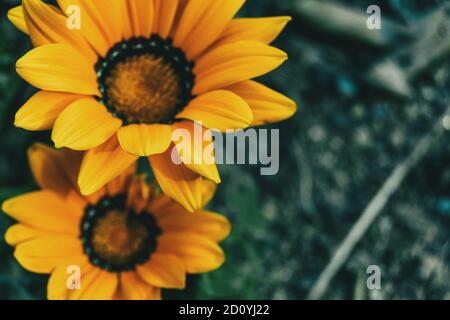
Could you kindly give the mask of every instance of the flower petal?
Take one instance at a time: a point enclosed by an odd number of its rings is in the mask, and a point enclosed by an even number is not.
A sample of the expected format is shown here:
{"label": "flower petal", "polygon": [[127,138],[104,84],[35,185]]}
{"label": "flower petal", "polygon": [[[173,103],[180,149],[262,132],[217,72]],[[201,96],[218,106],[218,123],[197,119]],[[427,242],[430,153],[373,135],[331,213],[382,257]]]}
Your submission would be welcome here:
{"label": "flower petal", "polygon": [[68,15],[70,14],[69,7],[73,5],[78,6],[81,12],[82,26],[80,31],[84,37],[96,51],[100,56],[105,56],[107,52],[113,45],[121,40],[122,36],[122,0],[95,1],[75,0],[57,0],[58,3],[63,12],[64,12]]}
{"label": "flower petal", "polygon": [[[178,157],[175,147],[170,147],[165,153],[151,156],[149,158],[156,180],[165,194],[179,203],[189,211],[194,211],[201,208],[202,202],[202,184],[203,178],[189,169],[179,161],[180,164],[175,164],[172,158],[172,152],[174,152],[174,157]],[[180,158],[174,158],[178,160]]]}
{"label": "flower petal", "polygon": [[39,130],[48,130],[52,128],[56,119],[63,110],[72,103],[79,99],[83,98],[84,96],[75,94],[44,91],[40,91],[32,96],[18,111],[15,116],[15,126],[28,130],[34,131]]}
{"label": "flower petal", "polygon": [[149,37],[152,32],[153,26],[154,8],[153,1],[143,0],[125,0],[124,2],[125,8],[124,12],[125,14],[124,21],[129,27],[124,30],[130,30],[133,34],[125,33],[125,38],[129,38],[133,36],[137,37],[141,36],[145,37]]}
{"label": "flower petal", "polygon": [[78,290],[70,290],[68,297],[69,300],[112,300],[117,292],[118,286],[118,282],[119,275],[116,273],[110,273],[98,268],[90,266],[83,272],[81,280],[81,288]]}
{"label": "flower petal", "polygon": [[58,9],[53,6],[46,4],[40,0],[23,0],[23,11],[29,33],[32,41],[35,46],[39,46],[52,43],[61,43],[71,45],[79,50],[93,63],[97,61],[97,55],[92,49],[82,36],[79,30],[70,30],[67,26],[67,19]]}
{"label": "flower petal", "polygon": [[86,203],[86,199],[81,196],[78,191],[77,179],[83,153],[81,153],[66,149],[58,151],[43,144],[39,143],[34,143],[28,150],[28,159],[35,180],[40,187],[46,191],[51,191],[55,193],[65,201],[71,205],[77,207],[84,207]]}
{"label": "flower petal", "polygon": [[189,0],[184,9],[178,25],[176,29],[175,34],[173,39],[173,43],[175,47],[181,47],[185,40],[196,26],[199,20],[208,10],[214,3],[214,1],[194,0]]}
{"label": "flower petal", "polygon": [[253,113],[254,119],[252,125],[255,126],[282,121],[291,117],[298,110],[295,102],[283,95],[263,85],[253,81],[245,81],[226,88],[226,89],[235,93],[245,100],[249,105]]}
{"label": "flower petal", "polygon": [[77,236],[79,232],[78,227],[79,221],[83,208],[71,206],[55,193],[50,191],[39,191],[15,197],[4,202],[1,209],[9,216],[25,225],[36,228],[43,231],[49,231]]}
{"label": "flower petal", "polygon": [[231,21],[221,35],[218,41],[214,43],[214,47],[245,40],[257,41],[269,44],[275,40],[292,18],[287,16],[282,16],[280,17],[254,18],[245,18],[235,19]]}
{"label": "flower petal", "polygon": [[137,266],[137,272],[141,278],[151,285],[163,288],[173,288],[182,289],[185,287],[186,271],[182,262],[176,257],[167,254],[153,253],[149,262],[142,266]]}
{"label": "flower petal", "polygon": [[178,233],[183,232],[199,234],[208,238],[216,242],[221,241],[227,237],[231,230],[231,223],[223,216],[215,213],[203,211],[198,211],[191,213],[181,210],[169,210],[171,209],[163,211],[165,212],[158,217],[158,225],[164,230],[164,234]]}
{"label": "flower petal", "polygon": [[182,47],[185,51],[189,59],[193,59],[205,50],[210,44],[214,42],[225,29],[228,24],[243,5],[246,0],[214,0],[213,3],[197,22],[196,25],[183,42]]}
{"label": "flower petal", "polygon": [[222,90],[217,90],[201,95],[190,102],[190,104],[180,113],[175,117],[179,119],[187,119],[198,122],[209,129],[218,130],[223,132],[229,129],[243,129],[249,127],[253,120],[253,113],[245,100],[230,91]]}
{"label": "flower petal", "polygon": [[121,278],[120,280],[121,296],[122,298],[128,300],[161,300],[161,289],[157,287],[150,285],[143,280],[136,272],[124,272],[120,274]]}
{"label": "flower petal", "polygon": [[155,124],[151,125],[141,124],[140,125],[132,124],[121,128],[118,133],[118,139],[123,149],[128,152],[137,156],[148,156],[162,153],[169,148],[171,140],[172,129],[170,125],[165,125]]}
{"label": "flower petal", "polygon": [[204,180],[202,191],[202,208],[208,205],[209,203],[212,199],[216,191],[217,187],[217,185],[213,182],[209,180]]}
{"label": "flower petal", "polygon": [[124,193],[131,184],[137,170],[137,161],[135,161],[117,177],[115,178],[105,186],[108,195],[113,196],[117,195],[121,193]]}
{"label": "flower petal", "polygon": [[18,6],[9,10],[7,16],[11,23],[16,27],[23,32],[27,34],[29,33],[28,28],[26,24],[26,22],[24,18],[23,8],[22,6]]}
{"label": "flower petal", "polygon": [[76,201],[73,205],[84,206],[86,201],[79,195],[77,186],[72,173],[78,172],[81,162],[81,154],[68,151],[69,150],[57,151],[45,145],[37,143],[29,147],[28,156],[31,168],[36,181],[41,188],[44,189],[50,190],[58,194],[67,201]]}
{"label": "flower petal", "polygon": [[207,237],[193,233],[178,233],[174,234],[163,234],[158,240],[158,252],[174,255],[182,260],[186,266],[187,273],[199,273],[208,272],[217,269],[223,264],[225,260],[223,251],[217,243]]}
{"label": "flower petal", "polygon": [[14,255],[20,264],[26,269],[31,272],[47,274],[51,272],[55,267],[69,257],[83,255],[82,246],[80,240],[74,237],[64,236],[54,236],[43,238],[39,238],[20,243],[16,248]]}
{"label": "flower petal", "polygon": [[155,0],[155,10],[154,33],[157,33],[161,38],[165,39],[169,36],[173,26],[177,11],[180,1],[178,0]]}
{"label": "flower petal", "polygon": [[126,152],[125,152],[120,145],[116,135],[115,135],[104,144],[96,148],[91,150],[86,153],[82,163],[78,180],[78,183],[82,194],[85,195],[93,194],[99,190],[105,185],[124,172],[139,158]]}
{"label": "flower petal", "polygon": [[194,72],[196,73],[196,84],[193,91],[196,95],[227,86],[263,75],[279,67],[287,58],[287,54],[278,49],[256,41],[239,41],[239,42],[223,45],[212,50],[199,59],[196,64]]}
{"label": "flower petal", "polygon": [[47,237],[51,236],[52,232],[41,231],[31,227],[18,223],[8,228],[8,229],[5,235],[5,242],[11,246],[15,246],[23,242],[37,238]]}
{"label": "flower petal", "polygon": [[25,80],[32,85],[40,89],[51,91],[65,92],[92,95],[99,95],[97,82],[94,67],[83,54],[66,44],[49,44],[33,49],[16,62],[16,67],[17,73]]}
{"label": "flower petal", "polygon": [[[50,300],[64,300],[68,299],[71,291],[76,290],[80,290],[83,283],[83,278],[86,273],[93,269],[89,266],[89,262],[87,256],[82,255],[66,258],[63,263],[58,264],[56,268],[52,271],[48,282],[47,289],[47,298]],[[80,289],[74,288],[69,290],[68,284],[74,284],[68,282],[70,279],[73,266],[79,267],[80,273]]]}
{"label": "flower petal", "polygon": [[203,176],[217,183],[221,182],[215,159],[214,150],[214,144],[211,131],[203,128],[200,124],[189,121],[185,121],[174,124],[174,133],[172,136],[173,139],[177,139],[177,141],[173,141],[182,160],[186,167],[202,176]]}
{"label": "flower petal", "polygon": [[64,147],[79,151],[86,150],[97,147],[107,141],[111,136],[115,134],[122,124],[122,121],[116,118],[102,105],[92,98],[85,98],[77,101],[72,104],[63,111],[58,118],[55,123],[52,134],[52,139],[57,148]]}

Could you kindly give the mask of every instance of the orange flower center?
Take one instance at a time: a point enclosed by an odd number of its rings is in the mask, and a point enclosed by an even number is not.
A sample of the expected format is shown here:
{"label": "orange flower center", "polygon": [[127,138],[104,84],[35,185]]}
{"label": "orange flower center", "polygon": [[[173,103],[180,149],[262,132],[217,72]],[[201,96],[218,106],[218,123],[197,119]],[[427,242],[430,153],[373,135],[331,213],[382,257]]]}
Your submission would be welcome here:
{"label": "orange flower center", "polygon": [[158,57],[148,54],[130,57],[124,61],[117,64],[105,82],[108,88],[107,93],[107,97],[115,108],[116,112],[125,116],[128,121],[133,122],[158,123],[162,122],[172,117],[176,113],[179,103],[181,90],[178,77],[176,73],[170,65],[166,63],[162,57]]}
{"label": "orange flower center", "polygon": [[126,263],[138,252],[142,251],[146,242],[150,236],[146,227],[134,219],[129,219],[128,215],[118,211],[113,210],[108,212],[102,217],[98,219],[96,224],[93,229],[92,238],[92,247],[99,257],[113,264],[122,264]]}
{"label": "orange flower center", "polygon": [[97,205],[86,208],[86,212],[81,225],[81,238],[84,246],[84,250],[93,264],[109,271],[122,271],[133,270],[136,265],[145,263],[156,249],[157,239],[161,232],[155,220],[152,215],[145,212],[137,214],[132,210],[127,209],[125,205],[125,196],[120,196],[113,198],[103,198]]}
{"label": "orange flower center", "polygon": [[101,101],[115,117],[122,119],[125,124],[136,123],[172,123],[177,115],[189,102],[192,98],[192,89],[194,85],[193,64],[188,61],[181,50],[173,47],[170,40],[164,40],[154,34],[150,39],[144,38],[134,38],[117,44],[111,48],[105,58],[101,58],[96,65],[97,75],[100,91],[102,95]]}

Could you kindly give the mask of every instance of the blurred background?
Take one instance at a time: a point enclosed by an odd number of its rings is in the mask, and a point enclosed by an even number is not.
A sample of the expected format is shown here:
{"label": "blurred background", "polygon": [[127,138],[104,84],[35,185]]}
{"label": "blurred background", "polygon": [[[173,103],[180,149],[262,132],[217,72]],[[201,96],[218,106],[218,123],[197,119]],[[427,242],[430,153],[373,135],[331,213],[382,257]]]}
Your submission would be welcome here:
{"label": "blurred background", "polygon": [[[227,257],[226,264],[217,272],[189,278],[189,288],[181,292],[164,292],[166,298],[219,299],[304,299],[308,297],[324,299],[450,299],[450,115],[444,116],[450,104],[450,2],[440,0],[248,0],[241,16],[291,15],[294,19],[275,44],[289,53],[290,59],[285,65],[261,81],[294,99],[299,105],[299,112],[291,120],[269,127],[280,129],[280,173],[275,176],[260,176],[258,166],[220,166],[223,183],[209,208],[228,215],[234,227],[232,234],[223,244]],[[15,29],[6,19],[7,10],[19,4],[20,0],[0,0],[0,167],[0,202],[11,196],[36,189],[27,163],[26,152],[28,146],[37,141],[49,142],[49,133],[31,133],[13,127],[14,113],[35,91],[16,75],[14,64],[30,47],[28,38]],[[47,277],[31,274],[20,267],[2,238],[0,242],[0,299],[45,299]],[[351,244],[354,248],[349,256],[343,258],[319,292],[310,292],[338,248],[360,217],[376,194],[397,167],[408,171],[405,181],[393,180],[392,196],[386,204],[375,201],[379,206],[376,217]],[[373,4],[379,5],[382,15],[382,30],[370,30],[366,28],[367,8]],[[369,290],[366,285],[368,265],[378,265],[381,270],[381,290]],[[0,218],[1,235],[13,222],[2,214]]]}

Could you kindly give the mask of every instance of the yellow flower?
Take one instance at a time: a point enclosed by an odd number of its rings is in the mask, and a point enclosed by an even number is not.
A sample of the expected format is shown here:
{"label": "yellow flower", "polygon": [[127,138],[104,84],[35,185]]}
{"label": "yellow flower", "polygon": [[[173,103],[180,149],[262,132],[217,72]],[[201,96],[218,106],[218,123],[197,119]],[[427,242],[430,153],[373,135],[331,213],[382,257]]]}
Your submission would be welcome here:
{"label": "yellow flower", "polygon": [[[201,197],[195,196],[203,178],[220,183],[220,178],[215,162],[186,163],[177,166],[171,161],[172,131],[179,126],[192,130],[194,120],[212,130],[240,129],[286,119],[295,114],[296,106],[292,100],[252,80],[273,70],[282,64],[288,57],[284,52],[269,45],[279,34],[291,18],[287,17],[233,19],[246,0],[58,0],[58,9],[39,0],[24,0],[22,6],[12,9],[7,16],[21,30],[28,33],[35,47],[17,62],[16,68],[19,75],[28,82],[41,90],[28,101],[16,114],[16,126],[31,130],[52,130],[52,138],[56,146],[85,151],[89,150],[83,162],[78,180],[82,194],[90,195],[117,176],[139,157],[148,157],[157,180],[165,193],[191,211],[200,208]],[[80,7],[80,29],[68,28],[67,12],[71,22],[77,16],[71,16],[73,5]]]}
{"label": "yellow flower", "polygon": [[[133,175],[133,166],[92,196],[84,197],[77,191],[76,178],[81,160],[80,154],[72,151],[57,151],[39,144],[29,149],[29,158],[33,173],[42,190],[16,197],[5,202],[2,207],[3,211],[19,222],[8,229],[5,237],[7,242],[15,248],[15,257],[23,267],[32,272],[51,275],[48,284],[48,299],[160,299],[160,288],[185,288],[186,273],[201,273],[211,271],[221,266],[224,261],[224,253],[217,243],[226,238],[230,231],[230,225],[227,219],[215,213],[199,210],[191,214],[163,194],[159,194],[140,177]],[[212,182],[204,185],[205,199],[210,199],[215,187]],[[80,288],[75,287],[77,274],[70,273],[79,270]]]}

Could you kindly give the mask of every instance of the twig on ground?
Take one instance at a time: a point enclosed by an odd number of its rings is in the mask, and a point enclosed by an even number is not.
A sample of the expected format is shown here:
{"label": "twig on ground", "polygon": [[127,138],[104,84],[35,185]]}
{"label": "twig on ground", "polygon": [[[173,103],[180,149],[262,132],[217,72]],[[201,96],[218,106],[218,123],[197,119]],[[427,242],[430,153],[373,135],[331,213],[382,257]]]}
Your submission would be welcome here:
{"label": "twig on ground", "polygon": [[450,106],[443,115],[442,115],[429,133],[422,137],[413,150],[405,160],[397,166],[381,188],[366,208],[359,219],[354,225],[344,240],[339,246],[331,260],[321,274],[309,293],[307,297],[312,300],[320,299],[326,292],[331,281],[348,259],[353,250],[373,222],[379,215],[391,197],[397,190],[401,184],[412,170],[426,155],[435,137],[444,131],[443,123],[445,118],[450,116]]}

